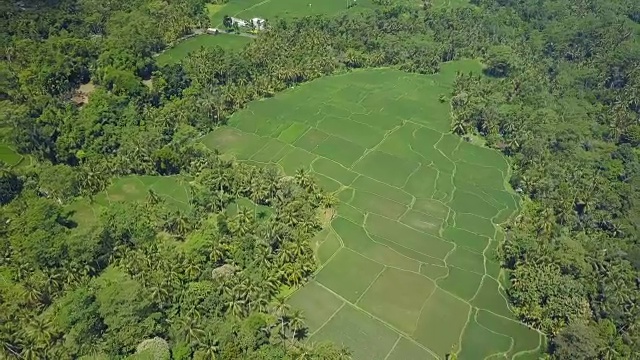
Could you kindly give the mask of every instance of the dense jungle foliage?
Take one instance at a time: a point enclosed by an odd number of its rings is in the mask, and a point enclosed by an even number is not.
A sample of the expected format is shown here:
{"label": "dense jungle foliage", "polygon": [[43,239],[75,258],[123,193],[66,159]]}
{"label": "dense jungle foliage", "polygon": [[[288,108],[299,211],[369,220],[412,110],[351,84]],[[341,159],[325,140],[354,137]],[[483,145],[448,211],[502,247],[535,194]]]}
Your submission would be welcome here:
{"label": "dense jungle foliage", "polygon": [[[310,345],[297,341],[304,336],[303,320],[281,302],[280,289],[303,283],[315,267],[309,240],[320,227],[318,213],[334,203],[304,171],[289,179],[271,171],[229,161],[193,142],[248,102],[325,75],[363,67],[393,66],[409,72],[435,73],[442,62],[460,58],[483,58],[487,77],[459,74],[451,98],[454,133],[479,135],[511,157],[514,168],[511,184],[524,195],[522,212],[507,225],[508,235],[501,252],[508,275],[508,294],[518,317],[549,335],[549,356],[560,359],[630,359],[640,353],[640,211],[637,204],[640,199],[640,2],[633,0],[474,0],[467,6],[449,7],[382,0],[378,10],[352,15],[271,21],[271,27],[242,51],[204,50],[194,53],[182,64],[157,67],[153,55],[207,22],[204,1],[159,1],[141,0],[100,2],[92,0],[26,1],[0,3],[0,117],[7,142],[33,160],[31,165],[3,166],[0,176],[0,340],[2,357],[27,359],[122,358],[223,359],[344,358],[349,353],[330,344]],[[112,177],[131,174],[183,176],[193,195],[190,213],[171,209],[152,191],[145,203],[121,203],[103,211],[89,227],[74,222],[67,206],[103,191]],[[241,197],[275,209],[265,220],[248,210],[229,216],[223,209]],[[84,106],[77,106],[73,90],[90,80],[95,87]],[[142,82],[152,78],[152,87]]]}

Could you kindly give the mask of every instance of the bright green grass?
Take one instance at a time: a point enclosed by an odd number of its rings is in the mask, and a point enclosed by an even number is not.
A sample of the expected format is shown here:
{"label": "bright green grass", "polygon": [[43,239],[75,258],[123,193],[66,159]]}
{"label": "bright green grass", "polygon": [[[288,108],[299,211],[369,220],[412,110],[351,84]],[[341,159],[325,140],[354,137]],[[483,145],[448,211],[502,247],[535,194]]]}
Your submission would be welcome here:
{"label": "bright green grass", "polygon": [[8,146],[6,145],[0,144],[0,161],[4,162],[8,165],[10,166],[14,166],[20,163],[20,161],[24,158],[19,154]]}
{"label": "bright green grass", "polygon": [[509,317],[510,312],[507,305],[507,301],[505,297],[500,294],[499,285],[496,280],[489,278],[485,278],[477,294],[474,298],[472,304],[477,307],[488,310],[496,314]]}
{"label": "bright green grass", "polygon": [[338,236],[335,232],[330,232],[327,236],[325,240],[320,244],[316,253],[317,255],[318,262],[322,265],[326,264],[342,246],[342,245]]}
{"label": "bright green grass", "polygon": [[354,359],[383,359],[391,350],[399,337],[399,335],[383,323],[351,305],[348,304],[343,307],[316,333],[309,340],[313,342],[318,341],[331,341],[337,344],[346,346],[352,350]]}
{"label": "bright green grass", "polygon": [[389,360],[405,360],[409,359],[432,360],[438,359],[429,352],[423,348],[416,344],[408,340],[404,337],[402,337],[395,346],[386,359]]}
{"label": "bright green grass", "polygon": [[469,271],[458,268],[453,266],[449,266],[449,273],[447,277],[437,281],[438,286],[451,294],[466,301],[471,300],[476,293],[482,281],[482,275]]}
{"label": "bright green grass", "polygon": [[207,14],[209,18],[211,23],[213,23],[213,21],[216,15],[220,10],[224,8],[225,4],[206,4]]}
{"label": "bright green grass", "polygon": [[[476,322],[492,331],[502,334],[507,335],[513,339],[513,345],[508,354],[509,358],[520,353],[522,357],[518,356],[517,359],[538,359],[538,353],[544,349],[544,339],[541,334],[530,328],[520,323],[504,318],[483,310],[479,310],[476,317]],[[528,357],[524,355],[527,353]]]}
{"label": "bright green grass", "polygon": [[441,227],[443,223],[443,220],[424,213],[413,210],[409,210],[398,220],[404,224],[422,232],[434,235],[438,235]]}
{"label": "bright green grass", "polygon": [[359,176],[351,185],[353,188],[371,193],[402,204],[410,204],[414,196],[403,190],[365,176]]}
{"label": "bright green grass", "polygon": [[349,204],[366,212],[377,214],[393,219],[397,219],[408,210],[406,205],[392,201],[378,195],[359,190],[356,190],[352,200]]}
{"label": "bright green grass", "polygon": [[357,253],[348,249],[342,248],[338,252],[322,269],[317,275],[316,280],[323,285],[340,295],[340,296],[353,303],[357,301],[376,278],[383,270],[384,266]]}
{"label": "bright green grass", "polygon": [[218,46],[226,50],[234,50],[242,48],[252,40],[251,38],[229,34],[220,34],[216,35],[202,34],[185,39],[172,48],[169,49],[157,56],[156,60],[159,65],[165,65],[179,62],[188,56],[192,52],[196,51],[203,47],[209,49]]}
{"label": "bright green grass", "polygon": [[511,345],[511,338],[505,335],[493,332],[479,324],[475,319],[471,319],[466,327],[463,335],[461,344],[462,350],[459,355],[459,359],[464,360],[470,360],[483,359],[492,355],[503,353],[506,353],[509,349]]}
{"label": "bright green grass", "polygon": [[234,216],[238,213],[240,209],[247,208],[252,214],[253,212],[258,219],[265,219],[272,215],[273,211],[270,207],[262,205],[257,205],[252,201],[248,199],[244,198],[239,198],[235,202],[228,204],[226,211],[229,216]]}
{"label": "bright green grass", "polygon": [[103,192],[97,195],[95,200],[97,205],[108,206],[113,202],[134,201],[145,201],[149,195],[149,190],[153,190],[159,197],[165,201],[166,205],[177,210],[190,211],[190,195],[186,184],[183,179],[178,176],[169,177],[155,176],[128,176],[114,179],[111,185]]}
{"label": "bright green grass", "polygon": [[447,263],[451,265],[459,268],[465,270],[479,273],[483,273],[484,269],[484,259],[483,255],[473,252],[462,247],[457,247],[447,258]]}
{"label": "bright green grass", "polygon": [[456,348],[459,341],[460,334],[464,331],[468,318],[471,309],[468,304],[439,289],[437,289],[429,298],[424,305],[420,316],[417,321],[417,325],[416,329],[412,335],[419,343],[430,349],[440,357],[444,359],[446,353],[450,352],[452,348]]}
{"label": "bright green grass", "polygon": [[362,209],[358,209],[346,203],[343,202],[338,205],[338,212],[340,216],[362,227],[364,225],[365,215]]}
{"label": "bright green grass", "polygon": [[[310,168],[320,186],[335,193],[340,202],[328,232],[313,241],[320,268],[313,283],[335,298],[327,303],[347,303],[339,312],[327,315],[332,310],[319,309],[318,319],[312,319],[312,341],[336,340],[350,346],[355,359],[414,358],[442,358],[452,349],[462,351],[461,339],[470,344],[464,355],[468,359],[470,347],[479,355],[504,352],[504,334],[509,340],[513,316],[504,302],[503,290],[496,281],[503,278],[495,248],[504,238],[497,225],[513,214],[519,202],[504,177],[510,172],[505,158],[495,151],[464,142],[450,132],[449,104],[437,101],[440,94],[449,93],[457,71],[479,72],[481,68],[475,61],[460,61],[443,65],[441,73],[433,76],[421,76],[388,69],[360,71],[324,78],[288,90],[272,98],[253,102],[230,118],[229,125],[217,129],[202,140],[205,145],[245,161],[249,158],[267,165],[278,164],[287,175],[293,175],[298,167]],[[486,333],[481,322],[467,329],[477,309],[489,310],[506,323],[493,322],[494,329]],[[293,295],[296,305],[308,312],[319,306],[312,292],[306,292],[304,287]],[[522,333],[523,350],[530,343],[541,344],[539,335]],[[389,340],[377,331],[379,323],[396,335]],[[327,324],[316,329],[320,320]]]}
{"label": "bright green grass", "polygon": [[404,247],[418,251],[438,259],[444,259],[445,257],[453,247],[453,244],[432,235],[416,230],[396,221],[373,214],[370,214],[366,220],[365,227],[370,233],[380,237],[385,238]]}
{"label": "bright green grass", "polygon": [[211,25],[217,27],[222,27],[222,22],[225,15],[231,16],[248,20],[255,17],[265,18],[268,21],[274,21],[278,18],[289,18],[323,14],[328,15],[334,15],[343,12],[354,12],[361,11],[362,8],[371,8],[373,5],[371,0],[361,0],[357,1],[357,5],[347,10],[346,6],[348,2],[345,0],[306,0],[302,1],[296,0],[231,0],[211,16]]}
{"label": "bright green grass", "polygon": [[378,317],[391,324],[395,327],[406,333],[411,333],[415,330],[424,302],[435,290],[435,283],[427,278],[417,273],[399,270],[391,268],[387,268],[367,291],[363,298],[358,303],[359,306]]}
{"label": "bright green grass", "polygon": [[416,260],[406,256],[376,241],[366,233],[362,226],[345,218],[340,216],[332,221],[332,227],[344,242],[344,246],[370,259],[383,265],[408,271],[419,272],[420,263]]}
{"label": "bright green grass", "polygon": [[420,273],[425,276],[431,279],[435,280],[446,277],[449,269],[445,266],[434,265],[434,264],[423,263],[420,269]]}
{"label": "bright green grass", "polygon": [[294,307],[302,310],[305,318],[305,322],[311,332],[318,330],[345,304],[343,302],[313,280],[304,287],[292,295],[288,300],[289,304]]}

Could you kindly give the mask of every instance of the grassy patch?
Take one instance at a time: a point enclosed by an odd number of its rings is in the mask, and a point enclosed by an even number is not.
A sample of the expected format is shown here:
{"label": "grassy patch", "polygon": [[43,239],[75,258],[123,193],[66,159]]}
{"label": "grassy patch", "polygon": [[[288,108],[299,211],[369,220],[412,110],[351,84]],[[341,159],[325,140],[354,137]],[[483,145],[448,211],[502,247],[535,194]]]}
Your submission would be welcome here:
{"label": "grassy patch", "polygon": [[342,246],[338,237],[334,232],[330,232],[327,237],[319,246],[317,252],[317,258],[319,262],[323,265],[327,263],[331,258]]}
{"label": "grassy patch", "polygon": [[468,360],[483,359],[494,354],[505,353],[508,351],[511,345],[511,338],[507,336],[490,331],[489,329],[477,323],[475,319],[472,319],[465,328],[461,344],[461,351],[458,358],[462,360]]}
{"label": "grassy patch", "polygon": [[246,198],[240,198],[235,201],[227,205],[226,212],[228,215],[233,216],[237,214],[239,210],[244,208],[249,210],[256,215],[258,219],[266,219],[273,214],[273,209],[267,206],[261,205],[257,205],[252,201]]}
{"label": "grassy patch", "polygon": [[24,158],[14,150],[8,146],[3,144],[0,144],[0,161],[4,161],[7,165],[11,166],[15,166],[19,164],[22,160]]}
{"label": "grassy patch", "polygon": [[366,233],[362,226],[341,217],[337,217],[332,223],[332,227],[336,232],[343,239],[345,246],[372,260],[384,265],[415,272],[419,271],[419,262],[414,259],[405,256],[384,245],[377,242]]}
{"label": "grassy patch", "polygon": [[402,337],[390,353],[386,359],[389,360],[404,360],[411,359],[430,360],[434,360],[438,359],[429,352],[423,348],[416,344]]}
{"label": "grassy patch", "polygon": [[353,206],[362,210],[362,211],[381,215],[393,219],[399,218],[407,209],[406,205],[404,205],[377,195],[360,190],[356,190],[353,198],[349,204]]}
{"label": "grassy patch", "polygon": [[329,288],[341,296],[349,301],[354,302],[359,298],[384,268],[382,265],[366,258],[350,250],[342,248],[338,252],[331,260],[316,276],[316,280],[323,285]]}
{"label": "grassy patch", "polygon": [[403,187],[412,173],[418,169],[419,164],[411,160],[402,158],[379,151],[373,151],[367,155],[354,166],[354,171],[361,173],[374,179],[399,188]]}
{"label": "grassy patch", "polygon": [[431,296],[426,303],[418,320],[416,329],[413,336],[416,340],[436,353],[440,358],[444,358],[446,353],[450,352],[452,348],[456,347],[459,341],[459,337],[467,321],[471,309],[468,304],[438,289]]}
{"label": "grassy patch", "polygon": [[435,283],[421,275],[415,273],[403,271],[391,268],[387,268],[369,289],[358,304],[364,309],[398,328],[406,333],[412,333],[415,329],[416,325],[416,321],[420,315],[424,302],[435,290]]}
{"label": "grassy patch", "polygon": [[413,197],[408,193],[396,187],[391,186],[385,183],[373,179],[366,176],[359,176],[351,185],[351,187],[381,196],[387,199],[389,199],[401,204],[408,205],[412,202]]}
{"label": "grassy patch", "polygon": [[[466,60],[444,64],[440,73],[432,76],[409,74],[393,70],[360,70],[321,79],[290,89],[270,99],[253,102],[230,118],[229,125],[217,129],[202,140],[206,145],[243,159],[249,158],[264,163],[277,163],[290,174],[300,167],[310,168],[320,186],[335,193],[340,202],[329,230],[314,246],[319,263],[325,265],[316,275],[317,286],[324,287],[349,302],[312,337],[312,341],[328,339],[351,346],[355,359],[443,357],[453,347],[458,350],[462,336],[480,358],[505,351],[501,341],[482,342],[479,338],[485,334],[481,320],[463,335],[472,305],[510,317],[510,311],[500,303],[501,296],[495,280],[502,273],[494,251],[502,237],[495,225],[517,210],[518,202],[504,177],[508,172],[508,163],[495,151],[464,142],[450,131],[450,104],[438,100],[441,94],[449,93],[457,71],[480,73],[481,67],[477,61]],[[393,336],[380,338],[376,318],[382,319]],[[495,322],[490,332],[509,336],[509,326]],[[311,304],[314,293],[301,291],[293,295]],[[537,334],[523,334],[522,342],[540,343]],[[319,309],[318,323],[326,320],[328,310]],[[421,345],[401,337],[400,333],[409,335]],[[244,1],[250,6],[256,2]]]}
{"label": "grassy patch", "polygon": [[482,279],[482,275],[458,268],[457,267],[449,266],[449,273],[447,277],[438,281],[438,285],[443,289],[464,300],[470,300],[475,294],[480,286]]}
{"label": "grassy patch", "polygon": [[326,158],[321,157],[316,160],[312,165],[313,170],[318,173],[323,174],[337,181],[346,186],[351,184],[358,176],[358,174],[354,172],[349,170],[343,166],[336,162]]}
{"label": "grassy patch", "polygon": [[492,331],[509,336],[513,339],[513,345],[508,354],[508,359],[518,353],[527,352],[529,356],[518,356],[517,359],[531,358],[538,359],[538,354],[543,348],[544,340],[543,336],[536,331],[518,322],[502,317],[497,316],[489,312],[483,310],[479,310],[476,319],[478,323]]}
{"label": "grassy patch", "polygon": [[172,208],[186,211],[190,210],[190,196],[187,185],[181,177],[177,176],[168,177],[158,176],[128,176],[115,179],[109,187],[102,193],[96,195],[96,203],[103,206],[109,206],[111,202],[132,201],[145,201],[149,194],[149,190],[154,191],[159,197],[165,201],[166,205]]}
{"label": "grassy patch", "polygon": [[159,65],[165,65],[179,62],[186,58],[189,54],[202,48],[210,49],[218,46],[226,50],[235,50],[243,48],[246,45],[252,40],[251,38],[229,34],[219,34],[217,35],[203,34],[191,37],[182,41],[175,46],[169,49],[157,56],[156,60]]}
{"label": "grassy patch", "polygon": [[433,258],[443,259],[449,251],[453,248],[452,244],[445,241],[434,236],[420,232],[396,221],[385,218],[372,214],[370,214],[367,220],[366,225],[367,230],[372,234],[385,238],[407,248],[435,257]]}
{"label": "grassy patch", "polygon": [[291,306],[302,310],[305,318],[305,322],[311,332],[318,330],[343,304],[343,302],[325,289],[312,280],[304,287],[296,291],[287,301]]}
{"label": "grassy patch", "polygon": [[310,16],[323,14],[326,15],[333,15],[345,12],[354,12],[361,11],[362,8],[370,8],[374,6],[372,0],[362,0],[357,2],[357,6],[347,9],[347,2],[342,0],[308,0],[304,1],[288,0],[231,0],[221,8],[210,16],[212,26],[221,27],[224,16],[227,15],[248,20],[255,17],[265,18],[269,21],[273,21],[279,18],[288,18]]}
{"label": "grassy patch", "polygon": [[327,340],[348,347],[352,352],[353,359],[383,359],[390,351],[397,339],[399,335],[379,321],[371,317],[350,305],[345,305],[320,331],[310,338],[310,341],[316,341]]}

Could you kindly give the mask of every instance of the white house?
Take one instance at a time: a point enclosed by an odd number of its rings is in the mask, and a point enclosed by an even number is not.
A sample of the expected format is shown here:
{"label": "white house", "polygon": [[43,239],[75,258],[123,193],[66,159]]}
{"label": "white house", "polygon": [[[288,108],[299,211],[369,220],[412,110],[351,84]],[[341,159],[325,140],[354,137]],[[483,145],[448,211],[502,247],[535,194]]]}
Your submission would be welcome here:
{"label": "white house", "polygon": [[246,21],[238,18],[232,17],[231,18],[232,25],[233,25],[237,24],[238,26],[243,27],[248,25]]}
{"label": "white house", "polygon": [[258,30],[262,30],[265,28],[266,24],[266,20],[261,18],[256,18],[258,17],[250,19],[250,22],[253,27]]}

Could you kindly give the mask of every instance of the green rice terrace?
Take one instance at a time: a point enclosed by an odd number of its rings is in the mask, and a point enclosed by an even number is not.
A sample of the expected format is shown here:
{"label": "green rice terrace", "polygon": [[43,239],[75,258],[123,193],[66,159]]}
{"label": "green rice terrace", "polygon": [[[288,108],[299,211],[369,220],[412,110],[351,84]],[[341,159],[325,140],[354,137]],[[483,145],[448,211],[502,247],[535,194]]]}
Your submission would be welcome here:
{"label": "green rice terrace", "polygon": [[466,142],[450,132],[449,103],[439,101],[441,94],[449,94],[456,71],[481,71],[476,61],[460,61],[443,65],[441,73],[431,76],[415,75],[389,69],[359,71],[320,79],[287,91],[270,99],[254,102],[232,117],[228,125],[217,129],[202,140],[206,145],[251,163],[279,167],[288,175],[300,168],[310,169],[320,185],[340,198],[338,209],[329,226],[313,239],[320,268],[311,281],[289,297],[289,304],[304,311],[311,341],[329,340],[346,345],[352,350],[354,359],[443,359],[447,353],[458,352],[458,359],[536,359],[543,346],[544,336],[513,319],[502,287],[503,275],[495,252],[504,235],[498,227],[517,211],[518,199],[506,182],[511,173],[507,160],[496,151]]}
{"label": "green rice terrace", "polygon": [[159,65],[164,65],[178,62],[186,58],[189,53],[196,51],[203,47],[207,49],[218,46],[226,50],[233,50],[242,48],[250,42],[252,38],[228,34],[208,35],[210,34],[201,34],[189,38],[182,41],[172,48],[158,55],[156,59]]}
{"label": "green rice terrace", "polygon": [[349,0],[306,0],[302,1],[296,0],[232,0],[222,6],[215,6],[215,11],[212,11],[212,6],[209,9],[212,26],[222,26],[223,19],[225,15],[246,19],[258,17],[270,20],[274,20],[278,17],[283,18],[300,17],[323,14],[328,15],[338,14],[347,10],[356,11],[360,9],[374,7],[373,0],[361,0],[357,1]]}

